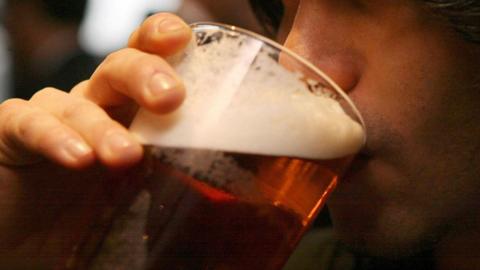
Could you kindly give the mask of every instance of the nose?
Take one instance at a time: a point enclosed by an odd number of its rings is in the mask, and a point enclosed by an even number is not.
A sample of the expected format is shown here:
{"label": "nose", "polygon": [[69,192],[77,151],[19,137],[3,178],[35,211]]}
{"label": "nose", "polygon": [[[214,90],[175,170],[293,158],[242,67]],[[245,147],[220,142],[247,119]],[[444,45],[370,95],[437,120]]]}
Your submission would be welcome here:
{"label": "nose", "polygon": [[356,54],[352,48],[348,48],[347,44],[342,44],[338,37],[334,36],[320,33],[315,31],[315,28],[309,28],[298,23],[294,22],[293,26],[286,39],[284,45],[316,66],[326,74],[344,91],[348,93],[353,90],[360,80],[361,68],[361,64],[360,57]]}

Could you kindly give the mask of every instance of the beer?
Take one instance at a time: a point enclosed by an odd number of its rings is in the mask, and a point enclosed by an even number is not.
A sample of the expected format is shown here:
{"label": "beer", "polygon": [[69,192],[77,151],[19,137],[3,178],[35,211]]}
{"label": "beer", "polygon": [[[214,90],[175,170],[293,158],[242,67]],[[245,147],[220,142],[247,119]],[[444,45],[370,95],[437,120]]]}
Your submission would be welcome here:
{"label": "beer", "polygon": [[[311,189],[314,182],[323,181],[326,189],[337,176],[335,170],[321,166],[318,162],[304,159],[207,150],[148,147],[148,171],[147,184],[152,197],[152,203],[146,231],[148,238],[148,250],[147,269],[260,269],[265,270],[281,268],[306,229],[313,213],[301,209],[309,209],[311,205],[302,205],[306,198],[315,198],[312,202],[318,205],[314,211],[322,204],[325,196],[317,194],[318,188]],[[285,183],[284,178],[302,179],[283,187],[290,197],[284,197],[276,183]]]}
{"label": "beer", "polygon": [[348,97],[329,79],[311,65],[278,44],[237,28],[218,25],[198,24],[193,26],[194,42],[182,54],[171,59],[175,70],[183,80],[187,97],[177,111],[161,116],[140,108],[129,129],[147,148],[146,178],[152,202],[147,223],[148,254],[146,261],[146,269],[249,269],[276,270],[280,269],[335,185],[338,177],[350,159],[362,146],[365,140],[363,121]]}
{"label": "beer", "polygon": [[365,140],[363,121],[347,96],[317,69],[277,44],[236,28],[197,24],[193,29],[196,45],[188,47],[184,54],[171,58],[172,65],[184,82],[187,94],[183,105],[171,114],[159,115],[140,109],[129,130],[146,146],[145,170],[132,169],[127,173],[114,173],[94,168],[86,175],[68,171],[54,178],[59,181],[38,181],[37,187],[48,191],[46,198],[28,198],[24,201],[52,204],[46,214],[34,216],[51,221],[31,234],[21,249],[3,264],[6,268],[85,269],[144,269],[277,270],[281,268],[335,185],[337,179],[350,159],[362,146]]}

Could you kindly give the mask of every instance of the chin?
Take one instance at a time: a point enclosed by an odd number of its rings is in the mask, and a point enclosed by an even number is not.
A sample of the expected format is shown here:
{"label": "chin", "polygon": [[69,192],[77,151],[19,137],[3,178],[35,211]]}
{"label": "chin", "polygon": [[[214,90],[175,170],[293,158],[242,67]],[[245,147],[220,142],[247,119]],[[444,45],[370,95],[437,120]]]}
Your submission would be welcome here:
{"label": "chin", "polygon": [[436,242],[431,239],[413,238],[399,238],[397,234],[391,234],[383,232],[378,232],[375,236],[373,232],[355,234],[350,230],[339,229],[334,223],[334,231],[336,239],[346,248],[353,253],[361,256],[381,258],[391,260],[401,260],[405,258],[415,257],[421,254],[429,253],[433,248]]}
{"label": "chin", "polygon": [[392,192],[388,192],[393,186],[386,185],[379,187],[379,179],[391,179],[382,173],[380,178],[377,170],[373,172],[371,164],[365,160],[360,160],[349,175],[345,176],[344,181],[339,184],[327,203],[331,217],[336,238],[354,253],[365,256],[380,257],[388,259],[399,259],[420,254],[431,249],[441,234],[439,229],[434,227],[426,220],[422,219],[423,215],[402,202],[405,198],[393,198]]}
{"label": "chin", "polygon": [[[448,231],[450,228],[442,228],[424,219],[417,213],[408,208],[404,208],[400,205],[384,202],[372,200],[369,201],[355,200],[336,201],[340,199],[336,196],[334,200],[330,201],[328,205],[335,235],[338,240],[355,253],[366,256],[379,257],[390,259],[400,259],[413,256],[427,252],[433,248]],[[359,195],[354,194],[350,197],[354,198]]]}

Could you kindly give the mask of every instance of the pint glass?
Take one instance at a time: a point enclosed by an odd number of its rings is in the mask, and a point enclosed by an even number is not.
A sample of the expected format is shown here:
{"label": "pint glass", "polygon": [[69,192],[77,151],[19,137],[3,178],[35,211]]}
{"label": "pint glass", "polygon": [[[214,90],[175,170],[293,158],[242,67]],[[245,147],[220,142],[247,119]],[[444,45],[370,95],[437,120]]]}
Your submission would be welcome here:
{"label": "pint glass", "polygon": [[186,100],[179,109],[167,115],[157,115],[140,110],[130,129],[144,143],[147,154],[145,169],[146,188],[151,200],[146,226],[145,237],[148,252],[144,265],[144,269],[255,269],[270,270],[281,269],[301,237],[323,205],[351,158],[364,145],[365,133],[362,118],[348,97],[322,72],[287,49],[261,36],[232,26],[208,23],[193,24],[194,40],[182,55],[176,56],[170,61],[184,81],[187,93]]}

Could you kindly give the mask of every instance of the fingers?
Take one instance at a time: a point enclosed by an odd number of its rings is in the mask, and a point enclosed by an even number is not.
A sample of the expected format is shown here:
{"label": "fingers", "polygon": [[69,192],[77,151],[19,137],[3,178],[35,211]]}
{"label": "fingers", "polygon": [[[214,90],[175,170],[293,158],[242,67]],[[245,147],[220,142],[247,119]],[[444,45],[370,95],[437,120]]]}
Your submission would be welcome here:
{"label": "fingers", "polygon": [[103,107],[117,106],[123,104],[128,97],[141,106],[151,111],[158,113],[166,113],[174,110],[181,104],[185,96],[185,90],[183,84],[172,68],[168,64],[165,60],[158,56],[142,52],[131,48],[127,48],[118,51],[109,55],[94,73],[88,83],[85,83],[73,89],[72,93],[86,97],[95,103]]}
{"label": "fingers", "polygon": [[162,57],[173,55],[183,49],[188,43],[191,37],[190,27],[173,14],[162,13],[149,17],[128,40],[130,47],[111,54],[97,69],[89,80],[79,84],[68,94],[51,88],[40,91],[29,101],[19,100],[10,100],[0,105],[0,164],[28,164],[34,158],[42,155],[69,168],[81,168],[89,165],[97,158],[107,166],[118,167],[127,166],[140,160],[142,156],[142,148],[123,126],[109,117],[113,110],[119,115],[136,108],[136,104],[156,113],[167,113],[177,108],[182,102],[185,96],[184,86],[174,71]]}
{"label": "fingers", "polygon": [[27,101],[18,99],[12,99],[6,101],[0,105],[0,139],[0,164],[19,165],[29,164],[34,161],[35,156],[28,153],[35,153],[39,155],[43,155],[50,159],[70,168],[82,168],[93,162],[94,158],[93,151],[80,135],[70,128],[62,123],[55,117],[49,113],[39,108],[30,105]]}
{"label": "fingers", "polygon": [[97,105],[86,99],[51,88],[47,88],[36,93],[30,101],[15,99],[8,100],[0,105],[0,164],[17,165],[23,165],[35,162],[40,155],[69,168],[80,169],[92,164],[96,158],[109,167],[127,167],[138,162],[142,158],[143,152],[141,145],[132,137],[125,127],[114,121]]}
{"label": "fingers", "polygon": [[191,38],[191,28],[181,19],[175,15],[167,13],[158,13],[147,18],[143,23],[131,36],[129,40],[129,47],[136,48],[143,51],[160,55],[164,57],[173,55],[186,47]]}
{"label": "fingers", "polygon": [[185,47],[191,38],[191,28],[176,15],[165,13],[160,13],[147,18],[144,22],[132,35],[129,41],[130,48],[117,51],[109,55],[94,73],[90,80],[86,83],[74,88],[71,92],[85,97],[105,108],[123,105],[133,100],[139,105],[155,113],[168,113],[177,108],[183,101],[185,94],[183,83],[166,61],[162,58],[176,53]]}
{"label": "fingers", "polygon": [[[80,98],[52,88],[47,88],[35,94],[30,101],[33,105],[38,107],[49,113],[60,121],[64,129],[67,127],[76,132],[75,136],[68,134],[63,137],[58,136],[58,141],[70,142],[75,139],[77,143],[79,137],[92,149],[98,159],[104,164],[110,167],[126,167],[139,161],[143,154],[142,147],[123,126],[111,119],[105,111],[92,102],[83,98]],[[79,164],[84,164],[81,163],[83,156],[79,160]],[[61,162],[67,161],[67,159],[62,159]],[[67,135],[71,136],[66,138]]]}

